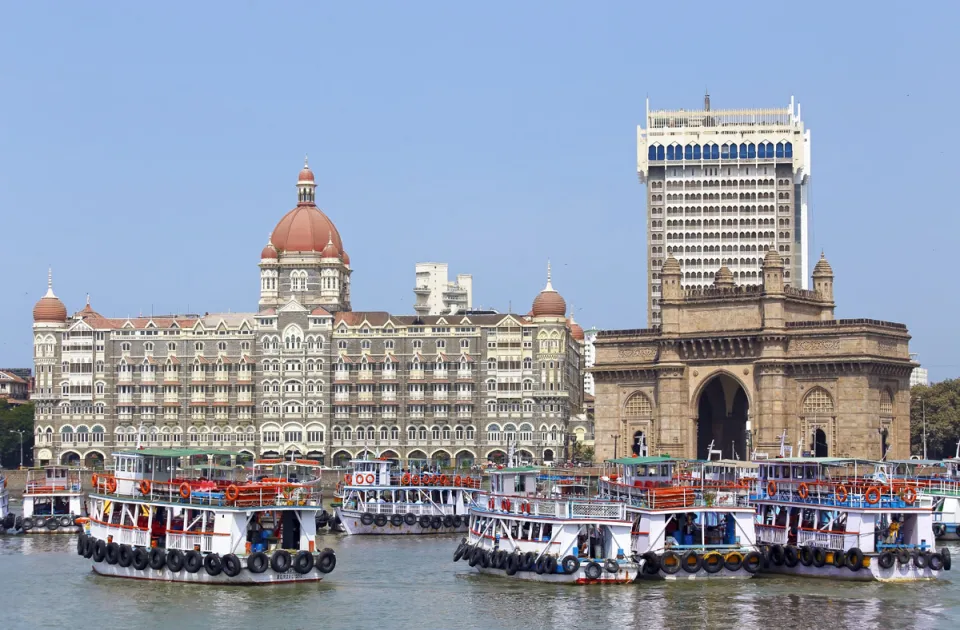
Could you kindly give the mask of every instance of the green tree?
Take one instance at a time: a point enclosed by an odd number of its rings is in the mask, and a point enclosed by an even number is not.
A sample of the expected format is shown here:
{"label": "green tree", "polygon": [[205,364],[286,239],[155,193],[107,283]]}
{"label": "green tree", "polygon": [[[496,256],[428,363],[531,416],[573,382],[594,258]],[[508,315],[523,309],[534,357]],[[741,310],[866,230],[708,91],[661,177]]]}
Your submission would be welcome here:
{"label": "green tree", "polygon": [[924,423],[926,427],[927,458],[938,459],[952,457],[956,454],[958,438],[960,440],[960,379],[953,379],[939,382],[929,386],[918,385],[911,388],[911,454],[923,456],[923,445]]}
{"label": "green tree", "polygon": [[20,435],[15,431],[23,431],[23,460],[25,465],[30,466],[33,462],[34,405],[32,403],[24,405],[10,405],[4,401],[0,401],[0,464],[5,468],[17,468],[20,464]]}

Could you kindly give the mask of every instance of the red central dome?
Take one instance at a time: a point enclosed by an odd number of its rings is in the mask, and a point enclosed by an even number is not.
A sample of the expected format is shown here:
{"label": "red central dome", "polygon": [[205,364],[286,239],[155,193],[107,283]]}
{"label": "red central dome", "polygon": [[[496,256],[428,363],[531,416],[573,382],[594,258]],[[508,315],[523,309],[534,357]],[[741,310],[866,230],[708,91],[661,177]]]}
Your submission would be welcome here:
{"label": "red central dome", "polygon": [[282,218],[275,228],[269,241],[280,252],[296,251],[301,252],[322,252],[328,243],[332,241],[339,252],[343,249],[341,238],[336,228],[329,218],[313,204],[303,204],[293,209]]}

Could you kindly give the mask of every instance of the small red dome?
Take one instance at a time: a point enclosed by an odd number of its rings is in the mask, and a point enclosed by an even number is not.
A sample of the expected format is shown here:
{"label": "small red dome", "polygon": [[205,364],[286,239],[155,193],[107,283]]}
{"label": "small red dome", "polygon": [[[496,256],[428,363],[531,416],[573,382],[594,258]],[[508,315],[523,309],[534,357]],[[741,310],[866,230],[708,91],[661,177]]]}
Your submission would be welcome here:
{"label": "small red dome", "polygon": [[572,338],[578,341],[583,341],[585,338],[585,334],[583,328],[577,323],[572,318],[568,318],[567,322],[570,332]]}
{"label": "small red dome", "polygon": [[48,294],[40,299],[33,308],[33,316],[34,322],[57,322],[55,323],[65,322],[67,318],[67,311],[65,305],[56,297],[50,291]]}
{"label": "small red dome", "polygon": [[324,258],[339,258],[340,254],[339,250],[334,244],[331,239],[323,249],[321,255]]}
{"label": "small red dome", "polygon": [[304,167],[300,172],[298,178],[298,182],[315,182],[314,175],[309,167]]}
{"label": "small red dome", "polygon": [[344,250],[342,253],[342,259],[344,264],[348,266],[350,265],[350,260],[349,255]]}
{"label": "small red dome", "polygon": [[278,255],[276,249],[272,245],[268,243],[262,251],[261,255],[261,259],[277,259]]}

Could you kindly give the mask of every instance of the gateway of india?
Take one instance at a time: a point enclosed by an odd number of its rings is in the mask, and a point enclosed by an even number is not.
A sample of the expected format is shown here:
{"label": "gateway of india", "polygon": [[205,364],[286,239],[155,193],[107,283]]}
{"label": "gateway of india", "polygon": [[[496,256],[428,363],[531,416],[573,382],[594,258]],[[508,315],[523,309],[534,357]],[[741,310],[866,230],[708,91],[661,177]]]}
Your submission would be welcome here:
{"label": "gateway of india", "polygon": [[297,177],[297,205],[281,218],[259,256],[259,304],[256,312],[185,314],[115,319],[97,313],[89,303],[71,316],[53,291],[52,281],[32,312],[35,371],[35,462],[103,466],[115,451],[145,446],[211,448],[231,453],[225,457],[235,464],[256,457],[307,457],[338,465],[365,452],[403,462],[461,468],[488,461],[502,461],[512,446],[522,462],[548,462],[568,458],[571,415],[581,411],[584,331],[567,314],[566,302],[552,286],[548,264],[546,287],[537,295],[528,314],[462,312],[437,316],[398,315],[379,311],[353,311],[351,301],[352,265],[336,226],[315,204],[315,176],[306,164]]}
{"label": "gateway of india", "polygon": [[595,342],[596,364],[591,370],[596,383],[595,418],[596,453],[598,461],[619,456],[667,454],[682,457],[740,459],[781,454],[897,459],[910,457],[909,377],[914,366],[908,351],[909,334],[904,324],[866,319],[834,319],[834,274],[823,255],[812,272],[812,291],[785,285],[783,259],[771,248],[763,258],[760,285],[737,285],[729,268],[721,266],[711,287],[683,288],[680,263],[670,254],[662,268],[661,326],[649,329],[600,331]]}

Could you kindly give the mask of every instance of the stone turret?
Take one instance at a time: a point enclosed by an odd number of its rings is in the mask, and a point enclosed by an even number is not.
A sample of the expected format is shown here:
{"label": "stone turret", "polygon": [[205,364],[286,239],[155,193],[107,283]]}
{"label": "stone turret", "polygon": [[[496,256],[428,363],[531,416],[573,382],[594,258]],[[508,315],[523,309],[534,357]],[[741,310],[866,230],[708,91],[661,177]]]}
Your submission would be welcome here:
{"label": "stone turret", "polygon": [[730,269],[723,265],[715,274],[714,282],[714,286],[719,289],[732,289],[735,287],[735,283],[733,275]]}
{"label": "stone turret", "polygon": [[815,266],[812,274],[813,284],[813,289],[820,297],[824,304],[821,314],[821,320],[830,320],[834,318],[834,293],[833,289],[834,275],[831,267],[821,251],[821,257]]}
{"label": "stone turret", "polygon": [[682,272],[678,260],[670,253],[661,269],[662,300],[676,300],[682,298],[682,286],[681,288]]}
{"label": "stone turret", "polygon": [[769,294],[782,294],[784,291],[784,266],[782,257],[772,248],[767,251],[762,264],[763,286],[764,293]]}

